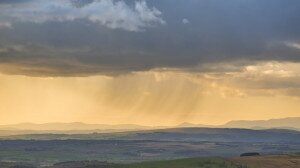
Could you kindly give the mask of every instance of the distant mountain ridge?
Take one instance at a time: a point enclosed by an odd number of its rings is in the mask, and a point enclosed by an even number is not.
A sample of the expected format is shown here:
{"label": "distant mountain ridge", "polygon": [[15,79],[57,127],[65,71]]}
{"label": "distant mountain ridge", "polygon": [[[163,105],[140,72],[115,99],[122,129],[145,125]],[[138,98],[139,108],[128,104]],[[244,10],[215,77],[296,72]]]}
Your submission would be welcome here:
{"label": "distant mountain ridge", "polygon": [[96,124],[87,124],[79,122],[73,122],[71,123],[45,123],[41,124],[29,123],[24,123],[8,125],[0,125],[0,130],[35,130],[37,131],[54,130],[60,131],[65,130],[110,130],[114,129],[121,130],[139,130],[150,129],[154,127],[137,125],[133,124],[122,124],[116,125]]}
{"label": "distant mountain ridge", "polygon": [[289,118],[272,119],[268,120],[236,120],[230,121],[225,124],[221,125],[209,125],[197,124],[185,122],[176,126],[177,127],[181,128],[192,127],[197,127],[216,128],[243,128],[260,130],[261,129],[284,129],[295,130],[300,131],[300,117],[291,117]]}
{"label": "distant mountain ridge", "polygon": [[121,124],[117,125],[99,124],[88,124],[79,122],[63,123],[45,123],[41,124],[29,123],[25,123],[6,125],[0,125],[0,135],[13,135],[21,133],[23,134],[32,133],[63,133],[70,134],[77,133],[108,132],[119,132],[139,130],[149,130],[165,128],[183,128],[194,127],[217,128],[237,128],[260,129],[285,129],[296,130],[300,131],[300,117],[293,117],[289,118],[276,119],[264,120],[256,120],[252,121],[244,120],[234,120],[227,123],[223,125],[211,125],[197,124],[185,122],[176,126],[159,126],[155,127],[149,126],[145,126],[133,124]]}
{"label": "distant mountain ridge", "polygon": [[229,128],[263,128],[261,129],[270,128],[276,128],[295,129],[300,129],[300,117],[291,117],[289,118],[276,119],[264,120],[256,120],[252,121],[242,120],[231,121],[223,125],[224,127]]}
{"label": "distant mountain ridge", "polygon": [[160,129],[150,130],[108,133],[77,134],[30,134],[22,135],[4,136],[0,136],[0,140],[33,140],[31,139],[38,140],[122,140],[129,141],[127,140],[144,141],[171,141],[194,142],[238,142],[257,143],[255,142],[263,143],[267,142],[268,143],[300,143],[300,132],[296,131],[275,129],[261,130],[244,129],[236,128],[169,128],[167,129]]}
{"label": "distant mountain ridge", "polygon": [[182,123],[176,126],[177,127],[181,128],[190,127],[217,127],[212,125],[197,124],[187,122],[183,122],[185,123]]}

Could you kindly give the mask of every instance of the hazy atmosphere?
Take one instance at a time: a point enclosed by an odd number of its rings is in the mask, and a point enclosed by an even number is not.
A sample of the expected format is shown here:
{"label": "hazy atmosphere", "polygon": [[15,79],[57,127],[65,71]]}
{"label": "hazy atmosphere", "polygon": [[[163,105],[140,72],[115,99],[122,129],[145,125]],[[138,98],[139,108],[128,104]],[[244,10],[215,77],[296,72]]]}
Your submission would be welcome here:
{"label": "hazy atmosphere", "polygon": [[149,0],[145,1],[75,0],[5,0],[0,2],[0,112],[1,124],[28,122],[42,123],[47,122],[80,122],[114,124],[127,123],[149,125],[173,125],[183,122],[210,124],[222,124],[231,120],[252,120],[291,117],[299,116],[300,90],[300,21],[300,2],[296,0],[283,1],[279,0],[247,0],[211,0],[207,1],[193,0],[167,0],[163,1]]}
{"label": "hazy atmosphere", "polygon": [[300,168],[300,0],[295,0],[0,0],[0,168],[251,168]]}

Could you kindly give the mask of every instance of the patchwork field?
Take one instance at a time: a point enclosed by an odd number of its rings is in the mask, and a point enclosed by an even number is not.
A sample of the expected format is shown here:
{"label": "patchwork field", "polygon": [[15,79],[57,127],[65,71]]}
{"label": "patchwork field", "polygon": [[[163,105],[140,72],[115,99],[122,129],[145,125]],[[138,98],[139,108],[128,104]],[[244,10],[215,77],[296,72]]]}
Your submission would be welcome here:
{"label": "patchwork field", "polygon": [[300,164],[300,156],[292,155],[264,155],[266,156],[244,157],[225,158],[215,157],[203,157],[171,160],[157,161],[151,161],[136,163],[131,163],[127,164],[103,162],[99,161],[72,161],[57,163],[53,165],[49,166],[36,166],[24,163],[16,162],[0,162],[0,167],[3,168],[65,168],[299,168]]}
{"label": "patchwork field", "polygon": [[[101,133],[85,134],[46,134],[22,135],[3,137],[0,141],[0,160],[3,164],[0,168],[12,166],[16,163],[28,164],[38,167],[52,166],[58,163],[55,168],[62,165],[67,168],[66,164],[77,165],[73,168],[81,168],[80,165],[90,164],[102,167],[113,166],[129,166],[146,168],[155,165],[159,168],[161,166],[174,164],[183,168],[188,168],[187,165],[205,167],[219,167],[224,168],[224,166],[258,166],[269,163],[273,163],[280,166],[298,164],[297,157],[295,161],[291,156],[279,157],[283,160],[265,157],[251,158],[241,158],[237,157],[242,153],[249,152],[257,152],[263,155],[296,153],[300,151],[300,133],[296,131],[284,130],[262,130],[210,128],[177,128],[175,129],[153,130],[105,134]],[[194,158],[199,158],[195,159],[169,161],[175,159]],[[181,163],[183,161],[188,161],[188,164]]]}
{"label": "patchwork field", "polygon": [[[143,162],[139,163],[123,164],[117,164],[104,162],[92,161],[78,161],[64,162],[55,164],[52,166],[47,166],[43,168],[237,168],[239,167],[232,162],[221,158],[189,158],[187,159],[169,160],[161,161]],[[0,162],[0,164],[1,168],[35,168],[35,166],[23,164],[21,163],[8,163]]]}
{"label": "patchwork field", "polygon": [[238,156],[244,152],[254,151],[262,153],[276,153],[295,152],[300,151],[300,144],[271,143],[217,142],[198,142],[166,141],[138,140],[4,140],[0,142],[0,160],[24,162],[34,163],[40,165],[47,165],[59,162],[71,161],[92,160],[104,161],[122,163],[138,162],[142,161],[161,160],[205,156],[212,156],[231,157]]}
{"label": "patchwork field", "polygon": [[283,153],[291,151],[300,151],[300,144],[288,144],[246,143],[202,142],[161,141],[123,140],[8,140],[6,141],[0,141],[0,158],[2,161],[31,163],[35,165],[40,165],[45,166],[60,162],[90,160],[94,160],[115,163],[128,163],[145,161],[166,160],[182,158],[215,156],[226,157],[235,157],[244,152],[255,151],[262,153]]}
{"label": "patchwork field", "polygon": [[236,157],[229,160],[239,165],[246,165],[251,168],[300,168],[300,156],[292,155],[271,155],[267,156],[261,156],[241,157]]}

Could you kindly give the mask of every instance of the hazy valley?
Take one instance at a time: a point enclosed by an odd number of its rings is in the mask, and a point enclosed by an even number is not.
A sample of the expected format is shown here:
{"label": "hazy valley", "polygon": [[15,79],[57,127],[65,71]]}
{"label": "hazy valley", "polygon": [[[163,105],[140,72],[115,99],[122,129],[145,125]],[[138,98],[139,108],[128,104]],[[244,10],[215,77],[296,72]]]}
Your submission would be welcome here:
{"label": "hazy valley", "polygon": [[[164,160],[195,157],[211,157],[212,161],[201,160],[193,160],[202,164],[223,165],[234,167],[238,165],[248,164],[247,160],[236,159],[240,154],[255,151],[262,155],[285,154],[292,155],[297,154],[300,150],[300,132],[294,130],[282,129],[258,129],[232,128],[187,127],[187,124],[172,128],[149,129],[152,127],[147,127],[148,130],[141,130],[145,127],[135,125],[133,129],[131,125],[123,129],[118,129],[122,126],[109,126],[102,130],[100,125],[92,125],[77,123],[57,124],[51,123],[42,125],[45,130],[39,130],[36,128],[42,128],[40,124],[27,124],[35,130],[28,130],[24,131],[15,129],[20,127],[14,126],[13,129],[7,130],[6,136],[2,135],[0,142],[0,157],[3,163],[14,161],[16,165],[20,163],[41,167],[49,166],[58,163],[55,168],[61,165],[72,168],[72,165],[89,165],[98,165],[99,168],[104,167],[118,166],[116,164],[129,164],[133,162]],[[60,128],[60,130],[47,130],[49,125],[53,128]],[[77,130],[63,130],[76,127]],[[221,157],[219,161],[214,156]],[[89,162],[97,159],[98,162]],[[92,128],[92,130],[84,130],[87,128]],[[8,128],[8,126],[4,126],[1,128]],[[285,125],[279,125],[285,128]],[[84,160],[88,162],[80,162]],[[283,158],[287,155],[282,155]]]}

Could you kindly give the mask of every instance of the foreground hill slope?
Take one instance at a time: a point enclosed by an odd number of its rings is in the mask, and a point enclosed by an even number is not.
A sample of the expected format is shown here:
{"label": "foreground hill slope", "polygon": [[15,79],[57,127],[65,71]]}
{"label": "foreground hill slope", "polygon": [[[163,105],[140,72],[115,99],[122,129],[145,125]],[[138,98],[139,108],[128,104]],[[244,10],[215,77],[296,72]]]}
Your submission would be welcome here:
{"label": "foreground hill slope", "polygon": [[115,168],[162,168],[238,168],[238,166],[233,163],[224,159],[218,158],[190,158],[188,159],[182,159],[166,161],[161,161],[147,162],[131,164],[127,165],[117,166]]}
{"label": "foreground hill slope", "polygon": [[229,160],[237,164],[238,165],[245,165],[251,168],[300,168],[300,156],[292,155],[270,155],[268,156],[262,156],[242,157],[238,157],[230,159]]}
{"label": "foreground hill slope", "polygon": [[[120,164],[106,164],[100,163],[98,166],[92,162],[89,165],[89,162],[86,162],[86,165],[81,168],[85,168],[91,167],[100,168],[157,168],[214,168],[300,168],[300,155],[266,155],[264,156],[237,157],[233,158],[220,158],[214,157],[192,158],[172,160],[158,161],[146,162],[118,165]],[[77,162],[69,163],[63,164],[59,164],[56,166],[50,168],[68,168]],[[78,166],[78,161],[77,164]]]}
{"label": "foreground hill slope", "polygon": [[3,168],[300,168],[300,156],[294,155],[266,155],[264,156],[238,157],[234,158],[205,157],[192,158],[171,160],[155,161],[142,162],[138,163],[122,164],[113,163],[96,161],[73,161],[63,162],[57,163],[51,166],[36,166],[24,163],[6,162],[0,162],[0,167]]}
{"label": "foreground hill slope", "polygon": [[[161,161],[157,161],[145,162],[126,164],[117,164],[105,162],[93,161],[72,161],[57,163],[52,166],[48,166],[44,167],[44,166],[41,168],[240,168],[232,162],[225,159],[219,158],[188,158],[186,159],[169,160]],[[19,163],[0,162],[0,164],[1,168],[40,168],[40,166],[28,165],[29,164]]]}

